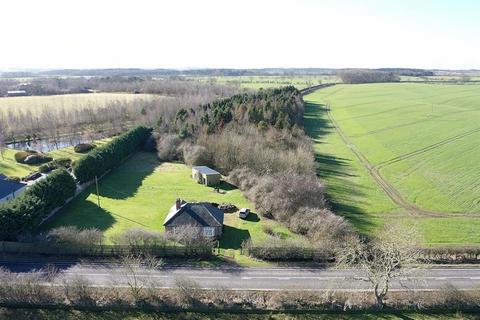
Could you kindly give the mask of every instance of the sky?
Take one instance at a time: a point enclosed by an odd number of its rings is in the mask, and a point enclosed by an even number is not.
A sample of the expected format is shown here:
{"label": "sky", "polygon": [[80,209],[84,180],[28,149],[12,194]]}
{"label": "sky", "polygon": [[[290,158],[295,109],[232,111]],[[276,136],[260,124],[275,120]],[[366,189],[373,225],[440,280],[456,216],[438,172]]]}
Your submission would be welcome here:
{"label": "sky", "polygon": [[285,67],[361,68],[400,67],[450,69],[480,69],[480,1],[474,0],[258,0],[84,0],[2,0],[0,4],[0,28],[1,32],[0,69],[53,68],[250,68]]}

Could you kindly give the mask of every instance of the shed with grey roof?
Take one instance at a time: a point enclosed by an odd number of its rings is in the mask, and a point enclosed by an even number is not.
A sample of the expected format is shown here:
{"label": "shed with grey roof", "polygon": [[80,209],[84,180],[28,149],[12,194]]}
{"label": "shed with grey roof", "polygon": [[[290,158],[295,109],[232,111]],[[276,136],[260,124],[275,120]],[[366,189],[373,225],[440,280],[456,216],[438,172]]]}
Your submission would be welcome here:
{"label": "shed with grey roof", "polygon": [[167,232],[175,232],[176,228],[179,228],[187,226],[193,227],[200,236],[218,238],[222,235],[224,216],[224,212],[218,208],[209,203],[203,202],[196,202],[190,203],[177,199],[176,203],[171,208],[163,224]]}
{"label": "shed with grey roof", "polygon": [[221,179],[221,174],[218,172],[206,166],[195,166],[193,167],[192,168],[192,178],[198,182],[199,183],[204,184],[208,186],[214,186],[219,184]]}
{"label": "shed with grey roof", "polygon": [[10,200],[16,197],[21,195],[25,192],[27,185],[24,183],[14,181],[9,179],[3,175],[0,178],[0,203]]}

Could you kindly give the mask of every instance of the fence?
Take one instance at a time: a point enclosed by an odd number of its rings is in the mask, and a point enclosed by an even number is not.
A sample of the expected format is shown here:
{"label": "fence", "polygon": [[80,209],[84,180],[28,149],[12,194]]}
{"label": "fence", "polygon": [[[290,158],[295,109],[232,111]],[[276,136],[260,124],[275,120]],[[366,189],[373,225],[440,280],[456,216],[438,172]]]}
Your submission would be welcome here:
{"label": "fence", "polygon": [[98,245],[82,246],[63,244],[35,243],[30,243],[10,242],[2,241],[0,244],[0,253],[13,254],[31,254],[55,256],[93,257],[118,257],[125,256],[129,254],[146,254],[158,257],[209,257],[213,255],[213,248],[204,246],[138,246],[104,245]]}

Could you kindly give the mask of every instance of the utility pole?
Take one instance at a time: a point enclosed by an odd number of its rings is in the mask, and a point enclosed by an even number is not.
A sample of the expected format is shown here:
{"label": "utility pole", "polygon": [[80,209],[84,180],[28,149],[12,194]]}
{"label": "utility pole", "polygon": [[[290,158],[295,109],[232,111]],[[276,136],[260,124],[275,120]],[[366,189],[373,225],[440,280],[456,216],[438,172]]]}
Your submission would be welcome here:
{"label": "utility pole", "polygon": [[99,194],[98,180],[96,175],[95,177],[96,191],[97,199],[98,207],[101,208]]}

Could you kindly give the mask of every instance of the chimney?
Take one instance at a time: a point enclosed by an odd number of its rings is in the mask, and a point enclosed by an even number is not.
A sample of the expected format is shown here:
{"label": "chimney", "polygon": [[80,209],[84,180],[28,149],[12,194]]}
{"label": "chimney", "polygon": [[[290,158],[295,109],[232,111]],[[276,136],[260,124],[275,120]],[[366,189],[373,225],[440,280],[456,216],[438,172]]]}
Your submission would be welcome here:
{"label": "chimney", "polygon": [[176,210],[179,210],[181,207],[181,203],[182,203],[180,198],[177,198],[176,201]]}

